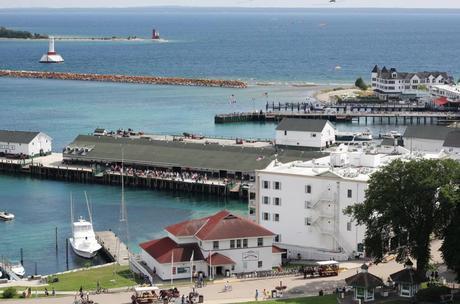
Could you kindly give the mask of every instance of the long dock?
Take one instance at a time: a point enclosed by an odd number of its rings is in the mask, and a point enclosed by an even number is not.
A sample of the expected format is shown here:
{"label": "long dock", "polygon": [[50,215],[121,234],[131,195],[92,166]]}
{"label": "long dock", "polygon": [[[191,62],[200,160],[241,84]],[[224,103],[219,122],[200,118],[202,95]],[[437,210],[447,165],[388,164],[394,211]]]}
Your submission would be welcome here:
{"label": "long dock", "polygon": [[112,261],[115,261],[121,265],[129,265],[129,256],[130,254],[127,246],[116,236],[114,232],[110,231],[101,231],[99,232],[95,232],[96,238],[101,245],[104,252]]}
{"label": "long dock", "polygon": [[317,112],[290,112],[286,111],[264,112],[247,112],[224,114],[220,114],[216,115],[214,120],[216,124],[247,122],[275,122],[280,121],[285,118],[324,119],[335,122],[354,122],[368,124],[368,123],[377,124],[401,124],[405,125],[410,124],[436,124],[443,125],[460,121],[460,112],[438,112],[416,111],[405,112],[391,111],[386,111],[362,112],[358,111],[354,112],[327,112],[323,111]]}
{"label": "long dock", "polygon": [[93,81],[105,82],[126,83],[142,84],[165,85],[195,86],[210,87],[239,88],[246,88],[247,84],[244,82],[236,80],[201,79],[184,78],[176,77],[141,76],[121,75],[95,74],[74,73],[62,72],[23,71],[7,70],[0,70],[0,77],[21,78],[49,79],[66,80]]}

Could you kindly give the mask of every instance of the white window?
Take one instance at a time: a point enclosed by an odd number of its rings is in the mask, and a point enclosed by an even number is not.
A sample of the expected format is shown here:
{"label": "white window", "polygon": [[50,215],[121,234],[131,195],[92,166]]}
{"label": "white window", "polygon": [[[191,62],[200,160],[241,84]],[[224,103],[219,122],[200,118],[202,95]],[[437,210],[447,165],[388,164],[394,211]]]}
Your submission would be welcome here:
{"label": "white window", "polygon": [[262,261],[258,261],[258,268],[262,268],[263,264],[263,262]]}
{"label": "white window", "polygon": [[311,217],[307,217],[306,219],[305,217],[305,225],[307,226],[311,226],[312,222],[312,221]]}
{"label": "white window", "polygon": [[306,185],[305,188],[305,192],[307,193],[311,193],[311,185]]}
{"label": "white window", "polygon": [[264,221],[268,221],[270,218],[270,214],[266,212],[264,212],[263,215],[263,219]]}
{"label": "white window", "polygon": [[347,197],[350,198],[352,198],[352,190],[350,189],[348,189],[347,193]]}
{"label": "white window", "polygon": [[281,183],[276,181],[273,183],[273,188],[276,190],[281,190]]}
{"label": "white window", "polygon": [[270,204],[270,198],[267,196],[263,196],[263,204],[267,205]]}
{"label": "white window", "polygon": [[262,182],[263,184],[263,188],[265,189],[269,189],[270,187],[270,182],[268,181],[264,181]]}
{"label": "white window", "polygon": [[273,200],[273,205],[280,206],[281,204],[281,198],[277,197],[276,196]]}
{"label": "white window", "polygon": [[273,214],[273,221],[278,222],[279,222],[280,217],[278,213],[274,213],[276,214]]}
{"label": "white window", "polygon": [[311,209],[312,205],[311,201],[305,201],[305,209]]}

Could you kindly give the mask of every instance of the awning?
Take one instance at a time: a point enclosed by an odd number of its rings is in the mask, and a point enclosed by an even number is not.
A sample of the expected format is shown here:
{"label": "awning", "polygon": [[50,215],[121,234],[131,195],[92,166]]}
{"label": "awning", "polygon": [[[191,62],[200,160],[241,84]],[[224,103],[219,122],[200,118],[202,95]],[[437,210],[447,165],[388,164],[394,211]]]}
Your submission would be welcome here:
{"label": "awning", "polygon": [[207,257],[205,261],[210,265],[213,266],[229,265],[233,265],[236,264],[233,260],[219,253],[213,253],[212,255]]}
{"label": "awning", "polygon": [[434,103],[438,106],[443,106],[447,104],[448,102],[447,97],[440,97],[436,99],[435,99]]}

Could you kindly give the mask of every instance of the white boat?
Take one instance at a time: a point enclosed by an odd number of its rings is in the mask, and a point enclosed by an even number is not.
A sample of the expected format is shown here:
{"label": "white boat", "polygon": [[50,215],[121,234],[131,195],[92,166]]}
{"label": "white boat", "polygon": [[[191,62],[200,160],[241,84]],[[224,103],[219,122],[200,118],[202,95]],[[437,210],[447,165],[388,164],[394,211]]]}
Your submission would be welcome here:
{"label": "white boat", "polygon": [[25,274],[25,270],[23,266],[20,262],[13,262],[10,264],[10,268],[13,273],[20,277],[23,277]]}
{"label": "white boat", "polygon": [[399,132],[395,131],[391,131],[387,133],[386,133],[381,136],[383,138],[388,138],[392,139],[397,138],[401,138],[402,136],[403,135]]}
{"label": "white boat", "polygon": [[342,142],[345,141],[371,141],[373,138],[371,133],[367,131],[363,131],[365,132],[337,132],[336,135],[336,141]]}
{"label": "white boat", "polygon": [[80,216],[79,220],[75,222],[73,220],[73,208],[72,197],[71,200],[71,207],[72,229],[72,238],[69,238],[69,241],[73,250],[78,256],[89,259],[94,257],[97,253],[102,247],[96,239],[92,223],[92,217],[91,212],[89,207],[89,203],[85,191],[85,194],[87,205],[89,217],[89,222]]}
{"label": "white boat", "polygon": [[6,211],[0,211],[0,220],[9,221],[9,220],[13,220],[15,217],[15,215]]}

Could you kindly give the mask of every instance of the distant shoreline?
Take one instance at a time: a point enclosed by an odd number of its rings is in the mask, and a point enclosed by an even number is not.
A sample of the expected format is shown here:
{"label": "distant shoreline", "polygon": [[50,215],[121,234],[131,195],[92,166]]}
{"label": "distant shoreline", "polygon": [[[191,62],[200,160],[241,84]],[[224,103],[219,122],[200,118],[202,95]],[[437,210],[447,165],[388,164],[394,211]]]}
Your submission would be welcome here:
{"label": "distant shoreline", "polygon": [[[133,37],[134,38],[128,37],[129,38],[115,37],[55,37],[53,38],[57,41],[146,41],[161,42],[165,42],[168,40],[161,39],[155,40],[143,38]],[[27,41],[48,41],[49,38],[14,38],[0,37],[0,41],[4,40]]]}
{"label": "distant shoreline", "polygon": [[175,77],[140,76],[122,75],[96,74],[77,73],[59,72],[26,71],[9,70],[0,70],[0,77],[21,78],[47,79],[68,80],[91,81],[123,83],[145,84],[162,85],[196,86],[207,87],[238,88],[247,88],[247,84],[245,82],[237,80],[200,79]]}

